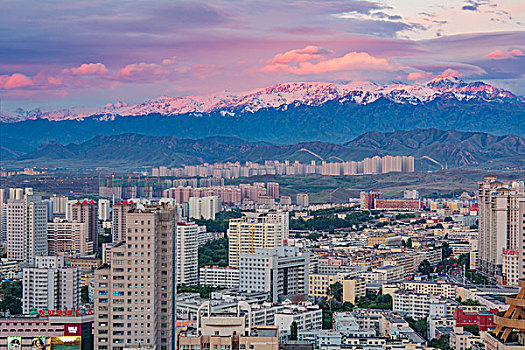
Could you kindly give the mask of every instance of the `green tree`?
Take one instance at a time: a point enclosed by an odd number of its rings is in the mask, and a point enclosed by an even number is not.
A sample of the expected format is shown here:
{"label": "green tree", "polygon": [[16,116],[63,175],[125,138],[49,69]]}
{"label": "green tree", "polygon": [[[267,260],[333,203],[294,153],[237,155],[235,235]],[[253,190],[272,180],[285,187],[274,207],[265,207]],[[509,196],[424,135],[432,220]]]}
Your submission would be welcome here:
{"label": "green tree", "polygon": [[89,297],[89,295],[88,286],[82,286],[81,289],[81,302],[85,304],[90,302]]}
{"label": "green tree", "polygon": [[223,267],[228,266],[228,238],[221,238],[219,239],[210,241],[205,244],[199,248],[199,254],[198,258],[199,262],[199,266],[217,265]]}
{"label": "green tree", "polygon": [[15,281],[11,282],[9,281],[5,281],[0,284],[0,296],[2,296],[2,300],[0,302],[0,311],[5,312],[9,310],[10,313],[14,315],[21,314],[22,312],[22,281]]}
{"label": "green tree", "polygon": [[195,285],[191,286],[181,285],[177,287],[177,293],[198,293],[201,298],[207,299],[209,298],[211,293],[217,290],[220,290],[221,288],[214,287],[203,285]]}
{"label": "green tree", "polygon": [[442,335],[438,338],[440,339],[432,339],[429,343],[429,347],[438,348],[438,349],[447,350],[452,350],[452,347],[450,347],[449,342],[449,335]]}
{"label": "green tree", "polygon": [[293,321],[290,326],[290,340],[297,340],[298,332],[298,326],[296,322],[294,321]]}
{"label": "green tree", "polygon": [[375,309],[392,310],[393,304],[392,297],[388,294],[383,294],[379,293],[377,294],[373,292],[367,292],[367,294],[357,300],[357,304],[359,308]]}
{"label": "green tree", "polygon": [[481,305],[479,301],[478,300],[474,300],[470,298],[469,298],[464,301],[461,301],[461,304],[464,305],[473,306],[477,306]]}
{"label": "green tree", "polygon": [[452,254],[452,250],[447,242],[444,242],[442,245],[441,250],[442,248],[442,259],[445,259],[451,256]]}
{"label": "green tree", "polygon": [[336,282],[336,283],[330,285],[327,290],[327,295],[339,302],[342,302],[343,291],[343,287],[341,283],[340,282]]}
{"label": "green tree", "polygon": [[421,274],[428,275],[432,273],[433,271],[433,269],[431,265],[428,260],[425,259],[419,264],[418,269]]}
{"label": "green tree", "polygon": [[416,320],[411,317],[406,317],[405,320],[409,323],[410,327],[420,335],[425,338],[426,338],[426,334],[428,326],[428,323],[427,318],[423,318],[418,320]]}
{"label": "green tree", "polygon": [[467,325],[463,326],[464,331],[470,332],[471,333],[476,336],[480,336],[479,335],[480,330],[478,325]]}

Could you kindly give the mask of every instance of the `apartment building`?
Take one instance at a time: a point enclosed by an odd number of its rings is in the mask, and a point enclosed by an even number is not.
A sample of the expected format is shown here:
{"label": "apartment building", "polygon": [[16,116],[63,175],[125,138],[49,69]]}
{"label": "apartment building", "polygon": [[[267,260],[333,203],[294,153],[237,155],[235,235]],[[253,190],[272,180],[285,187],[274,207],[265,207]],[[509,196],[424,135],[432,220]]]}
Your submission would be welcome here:
{"label": "apartment building", "polygon": [[275,249],[256,249],[254,254],[241,254],[239,268],[239,290],[242,292],[261,292],[268,293],[269,300],[276,303],[281,299],[289,297],[306,297],[308,293],[308,271],[310,259],[310,252],[304,252],[300,249],[296,247],[279,247]]}
{"label": "apartment building", "polygon": [[35,267],[23,268],[23,295],[22,302],[23,314],[29,314],[32,309],[40,310],[47,309],[56,310],[75,309],[81,305],[80,293],[80,270],[77,268],[66,268],[64,262],[64,258],[56,256],[35,256]]}
{"label": "apartment building", "polygon": [[177,279],[176,272],[177,212],[175,207],[166,203],[143,206],[139,205],[126,213],[126,240],[116,244],[111,249],[111,266],[105,265],[95,271],[95,347],[100,350],[146,349],[167,350],[173,349],[175,317],[176,283]]}
{"label": "apartment building", "polygon": [[239,289],[239,270],[233,268],[229,266],[224,267],[214,266],[206,266],[200,268],[199,273],[199,284],[214,287],[232,288]]}
{"label": "apartment building", "polygon": [[447,309],[444,301],[432,295],[416,293],[409,291],[400,291],[393,292],[393,311],[401,312],[417,320],[433,315],[446,316]]}
{"label": "apartment building", "polygon": [[113,243],[117,243],[126,240],[126,216],[129,211],[134,208],[135,204],[131,201],[118,201],[112,208],[112,239]]}
{"label": "apartment building", "polygon": [[342,281],[343,289],[343,294],[342,298],[343,302],[349,302],[355,305],[358,299],[366,295],[366,285],[364,279],[359,277],[347,277]]}
{"label": "apartment building", "polygon": [[55,218],[54,221],[47,224],[47,235],[48,255],[87,255],[93,253],[93,242],[89,241],[88,236],[88,227],[87,223],[73,222],[67,222],[62,219]]}
{"label": "apartment building", "polygon": [[40,197],[27,195],[21,199],[8,200],[6,211],[6,227],[7,249],[7,258],[30,266],[34,264],[36,256],[40,256],[47,255],[47,205],[41,201]]}
{"label": "apartment building", "polygon": [[193,222],[181,221],[177,225],[177,240],[176,244],[177,248],[176,263],[177,285],[195,285],[199,284],[198,255],[198,225]]}
{"label": "apartment building", "polygon": [[409,290],[422,294],[426,294],[439,295],[444,298],[456,299],[456,284],[437,282],[418,282],[414,281],[412,282],[403,282],[399,284],[400,289]]}
{"label": "apartment building", "polygon": [[342,284],[343,278],[344,280],[345,275],[344,273],[330,274],[322,274],[317,273],[313,274],[309,274],[308,291],[308,296],[315,298],[326,297],[329,286],[333,284],[338,282]]}
{"label": "apartment building", "polygon": [[83,200],[82,202],[78,201],[71,206],[71,220],[69,221],[75,222],[86,223],[88,232],[88,241],[93,242],[93,247],[98,247],[98,208],[97,203],[93,200]]}
{"label": "apartment building", "polygon": [[287,212],[273,212],[261,213],[245,212],[241,218],[231,219],[227,233],[229,241],[229,265],[235,268],[239,267],[239,258],[241,254],[245,254],[254,253],[256,249],[263,248],[273,249],[285,245],[289,237],[289,217]]}
{"label": "apartment building", "polygon": [[518,181],[507,183],[497,181],[496,176],[485,176],[483,182],[479,183],[478,195],[479,211],[479,257],[481,270],[490,275],[500,278],[500,281],[510,285],[518,285],[518,280],[524,276],[523,262],[519,257],[524,250],[524,246],[520,234],[523,230],[523,217],[525,211],[520,211],[520,206],[525,200],[524,182]]}
{"label": "apartment building", "polygon": [[221,202],[218,196],[208,196],[204,197],[190,197],[188,203],[189,211],[188,218],[198,219],[215,220],[215,216],[220,210]]}

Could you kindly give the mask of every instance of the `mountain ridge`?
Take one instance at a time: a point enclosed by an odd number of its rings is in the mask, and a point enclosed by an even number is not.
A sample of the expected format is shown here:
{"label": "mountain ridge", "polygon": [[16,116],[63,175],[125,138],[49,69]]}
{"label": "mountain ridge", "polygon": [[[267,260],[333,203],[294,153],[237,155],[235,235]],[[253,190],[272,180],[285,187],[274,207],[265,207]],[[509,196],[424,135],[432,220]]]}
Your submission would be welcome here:
{"label": "mountain ridge", "polygon": [[1,116],[0,122],[19,122],[24,120],[45,119],[54,121],[69,120],[83,120],[87,118],[95,118],[99,120],[111,120],[118,116],[133,116],[157,114],[167,116],[187,114],[199,115],[219,112],[223,117],[236,115],[240,113],[252,113],[265,109],[286,109],[291,105],[319,106],[330,101],[337,101],[341,103],[354,103],[360,105],[366,105],[383,98],[395,103],[416,105],[429,103],[437,99],[450,99],[460,101],[482,101],[494,103],[525,103],[525,98],[515,95],[509,91],[495,87],[480,81],[467,83],[452,77],[441,77],[432,80],[423,85],[413,84],[401,84],[379,85],[368,82],[353,82],[342,84],[323,82],[307,82],[283,83],[239,93],[228,93],[178,97],[163,96],[134,105],[128,105],[122,102],[112,103],[98,108],[68,109],[45,112],[38,109],[29,112],[21,110],[17,112],[17,117]]}
{"label": "mountain ridge", "polygon": [[422,157],[429,157],[444,165],[460,168],[467,167],[525,167],[525,140],[521,137],[513,135],[498,136],[485,133],[450,130],[425,129],[406,130],[389,133],[369,132],[343,144],[338,144],[315,141],[284,145],[245,141],[239,138],[225,137],[212,137],[194,140],[177,138],[172,136],[157,136],[129,133],[117,135],[101,135],[79,144],[62,145],[55,142],[44,144],[35,151],[10,159],[10,164],[34,164],[38,166],[62,166],[66,164],[73,164],[80,167],[123,166],[135,167],[164,165],[169,166],[177,166],[229,161],[298,160],[304,162],[319,159],[304,151],[305,148],[326,160],[336,157],[346,161],[361,160],[366,157],[390,155],[411,155],[417,158],[420,170],[436,168]]}

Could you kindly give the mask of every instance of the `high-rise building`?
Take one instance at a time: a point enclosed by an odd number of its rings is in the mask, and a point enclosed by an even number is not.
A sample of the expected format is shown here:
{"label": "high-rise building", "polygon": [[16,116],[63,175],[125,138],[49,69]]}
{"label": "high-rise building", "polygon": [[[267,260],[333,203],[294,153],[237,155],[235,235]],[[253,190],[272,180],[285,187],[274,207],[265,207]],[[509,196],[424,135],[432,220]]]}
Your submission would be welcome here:
{"label": "high-rise building", "polygon": [[7,204],[5,203],[0,202],[0,242],[5,242],[7,239]]}
{"label": "high-rise building", "polygon": [[48,255],[63,255],[67,254],[74,255],[85,255],[93,253],[93,242],[89,241],[88,236],[88,223],[71,222],[67,222],[62,219],[56,219],[52,222],[49,222],[47,226],[48,228],[47,240],[48,250]]}
{"label": "high-rise building", "polygon": [[18,261],[26,264],[33,265],[35,261],[35,256],[42,255],[47,255],[47,205],[35,196],[27,196],[21,199],[10,200],[7,205],[7,218],[6,225],[7,247],[7,259]]}
{"label": "high-rise building", "polygon": [[198,268],[198,225],[192,222],[181,221],[177,225],[177,253],[176,257],[177,281],[177,285],[196,285],[199,283]]}
{"label": "high-rise building", "polygon": [[287,195],[285,196],[281,196],[280,199],[280,204],[283,205],[291,205],[292,203],[291,196]]}
{"label": "high-rise building", "polygon": [[176,296],[176,255],[177,213],[175,206],[165,203],[152,205],[139,205],[126,213],[126,239],[111,246],[111,265],[104,265],[95,271],[95,348],[101,350],[143,349],[170,350],[174,347],[175,304]]}
{"label": "high-rise building", "polygon": [[103,221],[108,221],[110,217],[110,201],[107,199],[99,199],[98,202],[98,220]]}
{"label": "high-rise building", "polygon": [[57,196],[56,194],[51,197],[50,198],[50,202],[51,200],[53,210],[51,214],[61,216],[65,215],[67,207],[68,199],[68,197],[64,196]]}
{"label": "high-rise building", "polygon": [[215,220],[216,213],[220,212],[220,201],[218,196],[208,196],[204,197],[190,197],[188,205],[189,207],[189,217],[191,218],[198,219]]}
{"label": "high-rise building", "polygon": [[298,193],[296,196],[296,201],[297,205],[304,208],[309,206],[309,197],[308,193]]}
{"label": "high-rise building", "polygon": [[276,248],[285,245],[289,237],[289,216],[288,212],[277,212],[259,213],[245,212],[241,218],[231,219],[229,223],[229,227],[227,232],[229,240],[229,263],[231,267],[239,267],[239,255],[247,253],[254,253],[257,248]]}
{"label": "high-rise building", "polygon": [[96,251],[98,244],[98,214],[97,203],[93,200],[85,200],[83,201],[78,201],[72,205],[71,221],[75,222],[87,223],[88,235],[88,240],[93,242],[93,246]]}
{"label": "high-rise building", "polygon": [[269,182],[265,185],[267,186],[267,191],[266,195],[274,198],[275,199],[279,198],[279,183],[275,182]]}
{"label": "high-rise building", "polygon": [[67,200],[66,204],[65,217],[66,221],[72,221],[72,206],[78,202],[78,200]]}
{"label": "high-rise building", "polygon": [[117,243],[126,240],[126,216],[129,211],[134,207],[134,203],[131,201],[119,201],[113,206],[111,214],[112,218],[112,239],[113,243]]}
{"label": "high-rise building", "polygon": [[505,183],[498,181],[495,176],[485,176],[483,182],[479,183],[478,197],[479,213],[478,223],[479,231],[479,257],[482,271],[492,276],[501,278],[500,282],[512,285],[517,285],[519,279],[524,277],[524,262],[519,257],[524,250],[523,237],[519,235],[523,227],[523,217],[520,217],[520,204],[525,200],[524,183],[520,182]]}
{"label": "high-rise building", "polygon": [[296,297],[306,297],[308,293],[308,269],[310,261],[310,252],[304,252],[300,249],[296,247],[280,247],[273,249],[256,249],[254,253],[244,254],[240,254],[239,271],[239,290],[249,292],[264,292],[269,294],[269,300],[276,304],[280,299]]}
{"label": "high-rise building", "polygon": [[41,310],[45,309],[58,310],[73,310],[80,306],[81,302],[80,279],[80,268],[66,268],[64,264],[64,257],[54,256],[37,256],[35,259],[35,267],[23,268],[23,313],[28,314],[33,309]]}
{"label": "high-rise building", "polygon": [[9,198],[9,191],[7,189],[1,188],[0,189],[0,204],[6,204]]}
{"label": "high-rise building", "polygon": [[375,199],[377,198],[381,198],[381,192],[379,191],[361,191],[360,194],[360,206],[361,210],[370,210],[375,208]]}

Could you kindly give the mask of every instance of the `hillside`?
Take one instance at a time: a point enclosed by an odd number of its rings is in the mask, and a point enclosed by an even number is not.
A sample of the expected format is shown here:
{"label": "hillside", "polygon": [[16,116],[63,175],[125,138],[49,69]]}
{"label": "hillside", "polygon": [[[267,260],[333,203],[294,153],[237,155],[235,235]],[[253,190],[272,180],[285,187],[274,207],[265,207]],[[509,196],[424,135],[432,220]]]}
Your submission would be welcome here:
{"label": "hillside", "polygon": [[[485,133],[463,132],[453,130],[417,129],[410,131],[398,131],[391,133],[370,132],[344,144],[338,144],[322,142],[305,142],[287,145],[279,145],[262,142],[250,142],[231,137],[213,137],[195,140],[178,138],[171,136],[158,136],[135,134],[126,134],[107,136],[97,136],[84,143],[63,145],[55,142],[44,144],[35,151],[19,155],[15,151],[5,150],[11,154],[11,159],[3,159],[3,166],[19,166],[30,165],[52,167],[118,167],[133,168],[145,166],[179,166],[206,162],[284,160],[307,162],[322,159],[332,161],[336,157],[346,161],[357,160],[376,155],[413,155],[416,159],[416,169],[423,170],[440,168],[432,160],[436,161],[451,168],[476,167],[482,168],[525,167],[525,140],[517,135],[497,136]],[[310,152],[315,153],[318,157],[313,156]]]}

